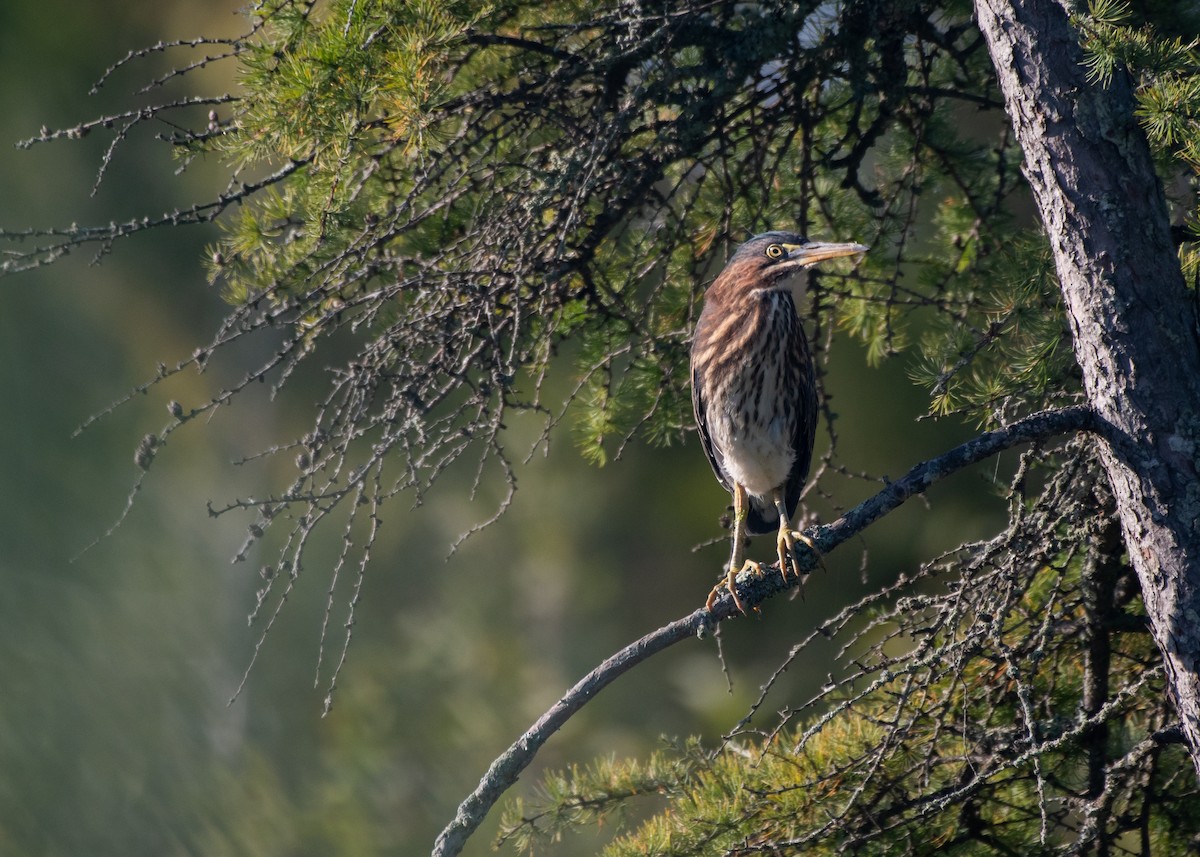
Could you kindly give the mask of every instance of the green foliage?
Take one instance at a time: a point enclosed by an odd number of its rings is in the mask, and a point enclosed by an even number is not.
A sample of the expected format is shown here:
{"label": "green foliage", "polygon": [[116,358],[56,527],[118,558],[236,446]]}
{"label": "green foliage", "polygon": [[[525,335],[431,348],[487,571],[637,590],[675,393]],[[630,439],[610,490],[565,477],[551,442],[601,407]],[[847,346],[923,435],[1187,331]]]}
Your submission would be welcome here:
{"label": "green foliage", "polygon": [[695,785],[694,773],[709,767],[711,760],[696,741],[692,740],[681,746],[672,746],[656,751],[643,760],[599,759],[586,766],[575,766],[565,773],[550,773],[543,778],[535,798],[536,808],[529,810],[524,800],[516,799],[506,808],[497,844],[510,844],[518,850],[532,852],[540,841],[560,839],[564,833],[585,825],[612,826],[618,830],[624,822],[624,814],[631,799],[643,799],[648,795],[678,799]]}
{"label": "green foliage", "polygon": [[[1096,0],[1079,22],[1087,36],[1085,40],[1086,60],[1093,78],[1106,83],[1119,71],[1128,71],[1136,81],[1137,115],[1159,157],[1160,168],[1168,188],[1178,188],[1183,182],[1193,186],[1200,171],[1200,10],[1193,4],[1171,4],[1159,9],[1155,4],[1135,15],[1134,8],[1125,0]],[[1181,261],[1188,283],[1196,284],[1195,272],[1200,261],[1200,234],[1195,225],[1200,214],[1194,194],[1182,193],[1174,201],[1186,223],[1189,240],[1180,246]]]}
{"label": "green foliage", "polygon": [[202,151],[213,151],[240,170],[262,171],[289,164],[297,167],[282,191],[260,194],[229,227],[230,235],[213,254],[231,301],[242,302],[270,293],[280,299],[317,277],[326,266],[344,267],[347,249],[363,238],[363,225],[385,216],[404,185],[404,160],[433,148],[439,142],[430,121],[430,107],[446,96],[450,47],[492,10],[487,4],[422,2],[393,3],[341,1],[315,12],[307,5],[283,1],[257,8],[257,35],[242,55],[239,68],[244,92],[233,120],[218,134],[193,144]]}
{"label": "green foliage", "polygon": [[1188,165],[1193,172],[1200,168],[1200,78],[1196,73],[1200,56],[1200,39],[1180,35],[1170,36],[1150,21],[1135,22],[1130,6],[1123,0],[1100,0],[1090,6],[1088,18],[1082,22],[1089,39],[1085,42],[1087,64],[1093,78],[1107,84],[1118,70],[1130,70],[1137,78],[1138,114],[1152,144]]}
{"label": "green foliage", "polygon": [[961,411],[973,414],[984,424],[1002,420],[1002,409],[1020,403],[1030,409],[1072,392],[1077,386],[1069,381],[1072,357],[1050,253],[1040,238],[1031,238],[991,250],[986,259],[969,262],[974,289],[969,313],[944,313],[935,317],[922,337],[922,360],[911,373],[916,381],[930,387],[934,393],[931,409],[934,413],[948,414]]}

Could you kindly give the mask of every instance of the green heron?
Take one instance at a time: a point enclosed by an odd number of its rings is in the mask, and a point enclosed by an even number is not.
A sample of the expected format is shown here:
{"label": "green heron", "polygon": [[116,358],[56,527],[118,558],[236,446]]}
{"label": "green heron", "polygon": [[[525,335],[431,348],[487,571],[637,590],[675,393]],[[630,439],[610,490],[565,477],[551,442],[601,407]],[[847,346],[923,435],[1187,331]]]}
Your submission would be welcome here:
{"label": "green heron", "polygon": [[816,427],[817,399],[812,359],[788,283],[789,277],[822,261],[861,253],[869,249],[857,243],[819,243],[790,232],[769,232],[755,236],[740,246],[707,291],[694,336],[691,353],[694,413],[705,452],[721,485],[733,494],[734,522],[732,553],[725,579],[712,590],[706,606],[711,609],[721,588],[727,588],[740,611],[747,612],[735,589],[736,576],[747,568],[761,574],[761,564],[743,559],[745,536],[777,531],[779,570],[786,582],[789,559],[796,577],[800,576],[794,553],[798,540],[815,550],[810,540],[790,525],[810,467]]}

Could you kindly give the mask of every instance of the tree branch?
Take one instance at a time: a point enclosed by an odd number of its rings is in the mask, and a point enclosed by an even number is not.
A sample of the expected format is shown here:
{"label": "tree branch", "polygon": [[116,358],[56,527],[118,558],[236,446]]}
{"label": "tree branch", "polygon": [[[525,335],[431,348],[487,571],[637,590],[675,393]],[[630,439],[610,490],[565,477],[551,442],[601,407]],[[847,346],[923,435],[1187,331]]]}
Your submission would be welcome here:
{"label": "tree branch", "polygon": [[[718,599],[711,613],[703,607],[633,642],[593,669],[537,720],[535,724],[491,764],[475,791],[461,803],[454,818],[437,838],[432,854],[436,857],[456,856],[502,794],[513,785],[547,739],[599,692],[619,676],[664,649],[693,635],[703,635],[720,622],[740,614],[727,592]],[[1036,413],[1004,428],[986,432],[933,459],[916,466],[905,475],[827,526],[813,528],[807,533],[821,552],[826,554],[914,496],[961,469],[1016,445],[1070,432],[1097,430],[1093,412],[1086,405]],[[750,608],[779,593],[800,585],[795,579],[785,583],[780,574],[743,574],[736,583],[741,601]],[[815,554],[799,559],[806,572],[818,562]]]}

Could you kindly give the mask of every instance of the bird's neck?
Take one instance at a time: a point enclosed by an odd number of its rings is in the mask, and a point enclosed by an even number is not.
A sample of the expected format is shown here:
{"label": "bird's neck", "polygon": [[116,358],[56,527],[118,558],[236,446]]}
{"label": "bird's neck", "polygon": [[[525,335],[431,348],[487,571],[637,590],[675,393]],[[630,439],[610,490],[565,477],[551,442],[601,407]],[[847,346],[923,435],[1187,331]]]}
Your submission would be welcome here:
{"label": "bird's neck", "polygon": [[730,283],[726,284],[719,280],[710,287],[705,299],[705,307],[720,308],[720,314],[725,317],[731,314],[757,316],[765,310],[776,309],[789,309],[794,313],[796,305],[793,294],[786,281],[778,281],[769,285],[747,288],[742,284]]}
{"label": "bird's neck", "polygon": [[703,366],[725,362],[745,343],[764,335],[780,317],[795,319],[796,311],[792,295],[786,287],[744,289],[733,289],[725,293],[713,292],[722,285],[719,280],[710,287],[694,336],[692,350],[694,363]]}

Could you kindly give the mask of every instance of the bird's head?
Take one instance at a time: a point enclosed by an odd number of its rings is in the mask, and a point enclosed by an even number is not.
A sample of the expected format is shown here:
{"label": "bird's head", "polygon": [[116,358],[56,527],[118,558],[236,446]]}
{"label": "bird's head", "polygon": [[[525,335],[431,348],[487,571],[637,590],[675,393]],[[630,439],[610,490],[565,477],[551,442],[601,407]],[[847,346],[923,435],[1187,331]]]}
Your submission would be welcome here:
{"label": "bird's head", "polygon": [[798,271],[830,259],[860,254],[869,250],[866,246],[855,243],[834,243],[814,242],[796,233],[774,231],[757,235],[742,244],[730,259],[722,276],[729,274],[753,288],[773,288],[780,284],[781,280]]}

